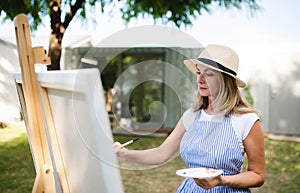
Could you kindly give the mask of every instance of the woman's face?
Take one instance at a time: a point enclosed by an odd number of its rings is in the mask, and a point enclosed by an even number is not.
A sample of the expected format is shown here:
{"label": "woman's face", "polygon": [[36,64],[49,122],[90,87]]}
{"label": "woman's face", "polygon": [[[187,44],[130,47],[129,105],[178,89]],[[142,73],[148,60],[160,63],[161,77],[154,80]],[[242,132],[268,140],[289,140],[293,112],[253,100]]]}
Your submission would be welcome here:
{"label": "woman's face", "polygon": [[220,78],[218,77],[221,75],[220,72],[217,71],[200,64],[197,64],[196,68],[198,69],[197,75],[197,79],[198,89],[201,96],[208,97],[216,98],[217,94],[218,95],[220,83],[219,85]]}

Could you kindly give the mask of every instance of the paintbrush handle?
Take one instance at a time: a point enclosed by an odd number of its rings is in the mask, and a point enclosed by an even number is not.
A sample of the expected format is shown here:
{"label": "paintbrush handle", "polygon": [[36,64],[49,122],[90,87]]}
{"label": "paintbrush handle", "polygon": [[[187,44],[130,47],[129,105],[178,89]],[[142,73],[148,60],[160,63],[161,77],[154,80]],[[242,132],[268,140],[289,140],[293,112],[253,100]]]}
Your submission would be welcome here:
{"label": "paintbrush handle", "polygon": [[120,146],[121,148],[126,146],[138,140],[140,138],[137,138],[133,139],[125,143]]}

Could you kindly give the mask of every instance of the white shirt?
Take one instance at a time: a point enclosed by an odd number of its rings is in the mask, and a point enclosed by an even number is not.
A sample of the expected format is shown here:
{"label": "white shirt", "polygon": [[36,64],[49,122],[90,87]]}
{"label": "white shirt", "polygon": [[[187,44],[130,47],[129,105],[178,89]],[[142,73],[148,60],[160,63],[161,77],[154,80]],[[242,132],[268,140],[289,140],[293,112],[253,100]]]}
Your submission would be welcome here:
{"label": "white shirt", "polygon": [[[259,118],[257,114],[253,113],[248,113],[246,114],[232,114],[231,119],[232,125],[235,131],[239,141],[242,153],[244,154],[244,149],[243,140],[246,138],[254,124]],[[183,124],[186,130],[190,129],[190,128],[196,117],[196,115],[198,111],[194,112],[195,111],[191,108],[184,112],[184,113],[182,117]],[[207,114],[204,110],[202,110],[201,115],[199,119],[199,121],[203,121],[222,122],[224,118],[224,116],[216,115],[211,115]]]}

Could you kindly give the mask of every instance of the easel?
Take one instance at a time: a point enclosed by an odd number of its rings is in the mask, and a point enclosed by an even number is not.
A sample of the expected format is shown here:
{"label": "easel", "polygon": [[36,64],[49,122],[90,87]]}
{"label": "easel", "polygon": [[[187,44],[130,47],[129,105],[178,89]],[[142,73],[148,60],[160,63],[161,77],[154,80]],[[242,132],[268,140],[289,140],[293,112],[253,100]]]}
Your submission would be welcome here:
{"label": "easel", "polygon": [[[32,191],[34,193],[55,193],[58,189],[65,193],[70,193],[67,177],[65,173],[64,165],[62,159],[55,130],[55,126],[53,121],[52,114],[46,92],[48,92],[40,88],[36,81],[35,64],[50,64],[50,58],[46,57],[43,47],[32,47],[30,32],[27,16],[21,13],[20,15],[16,16],[14,21],[17,45],[22,77],[22,85],[17,83],[17,88],[21,105],[22,107],[27,129],[28,138],[36,172],[36,175]],[[55,182],[54,176],[54,172],[57,172],[59,183]],[[51,151],[49,148],[49,143],[51,143],[52,155],[56,163],[51,159]],[[55,164],[56,171],[53,170]]]}

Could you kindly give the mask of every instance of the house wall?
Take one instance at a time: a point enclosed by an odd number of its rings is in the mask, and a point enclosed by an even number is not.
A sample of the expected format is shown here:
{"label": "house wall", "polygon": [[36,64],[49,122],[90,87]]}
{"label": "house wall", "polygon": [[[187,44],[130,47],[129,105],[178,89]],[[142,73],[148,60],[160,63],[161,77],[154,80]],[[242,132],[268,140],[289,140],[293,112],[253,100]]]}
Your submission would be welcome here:
{"label": "house wall", "polygon": [[176,47],[172,48],[148,47],[138,47],[134,49],[124,48],[111,48],[113,47],[106,48],[102,47],[88,48],[82,47],[84,48],[77,48],[73,49],[67,48],[65,52],[65,69],[75,69],[80,67],[80,62],[83,57],[91,59],[91,58],[95,58],[99,62],[101,57],[114,56],[120,53],[130,54],[157,53],[164,55],[164,61],[159,62],[163,69],[163,77],[161,77],[163,82],[166,86],[163,87],[164,91],[163,90],[164,99],[163,104],[166,109],[162,116],[165,116],[166,118],[161,128],[173,129],[176,124],[185,110],[191,106],[191,97],[196,98],[195,91],[196,91],[195,86],[195,76],[191,74],[187,68],[182,63],[184,59],[197,57],[199,54],[199,48],[182,48]]}
{"label": "house wall", "polygon": [[[238,45],[232,46],[238,53],[240,57],[240,66],[238,76],[247,82],[250,87],[250,91],[254,101],[254,107],[258,112],[260,117],[264,132],[283,134],[295,134],[300,135],[300,45],[290,44],[281,44],[269,45]],[[181,62],[186,58],[196,58],[200,52],[199,48],[167,48],[165,52],[166,61],[177,68],[165,70],[165,75],[164,80],[172,86],[177,93],[181,103],[179,104],[178,100],[166,92],[164,104],[168,110],[168,117],[164,125],[167,128],[173,128],[176,124],[183,110],[187,108],[190,104],[190,97],[186,96],[193,93],[184,92],[191,89],[191,84],[193,86],[195,80],[193,76],[184,66]],[[69,66],[74,66],[74,61],[79,60],[78,57],[83,54],[77,49],[75,51],[69,50],[67,54],[73,61],[66,60],[66,64],[70,63]],[[93,50],[100,53],[107,52],[107,48],[95,50]],[[178,70],[184,73],[178,73]],[[177,107],[181,105],[181,109]]]}
{"label": "house wall", "polygon": [[16,45],[7,42],[0,39],[0,51],[1,49],[0,56],[0,121],[7,123],[15,122],[20,120],[20,109],[16,89],[12,74],[13,73],[19,71],[19,63],[17,49]]}
{"label": "house wall", "polygon": [[251,90],[254,100],[254,106],[258,111],[260,115],[264,131],[277,134],[293,134],[300,135],[300,44],[264,44],[266,45],[244,46],[237,47],[241,57],[241,67],[240,71],[242,75],[241,77],[246,77],[246,81],[251,84]]}

